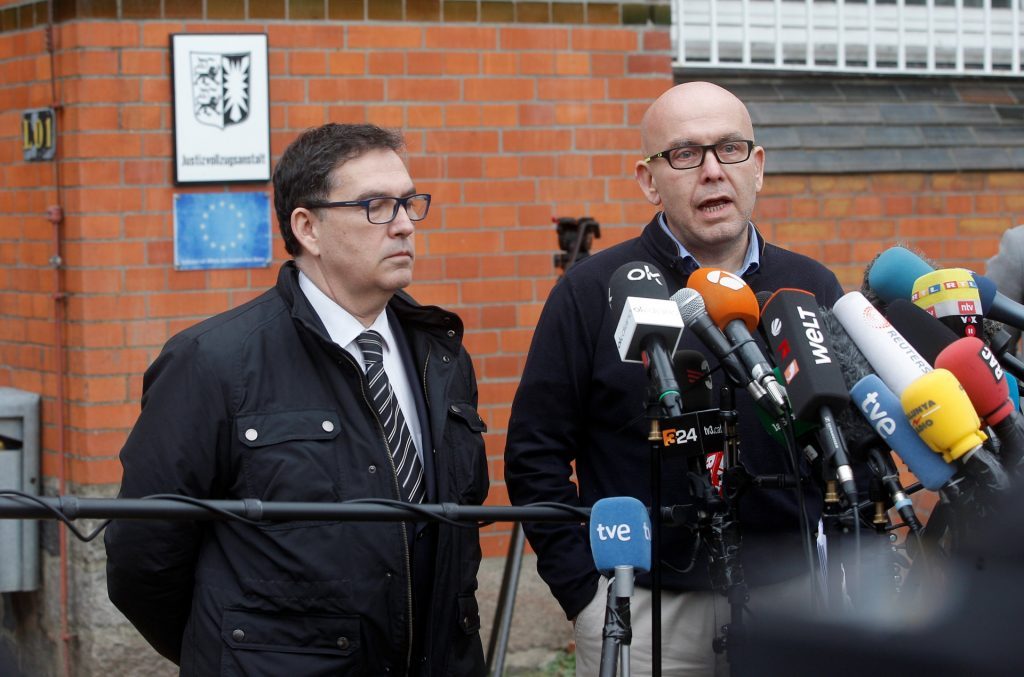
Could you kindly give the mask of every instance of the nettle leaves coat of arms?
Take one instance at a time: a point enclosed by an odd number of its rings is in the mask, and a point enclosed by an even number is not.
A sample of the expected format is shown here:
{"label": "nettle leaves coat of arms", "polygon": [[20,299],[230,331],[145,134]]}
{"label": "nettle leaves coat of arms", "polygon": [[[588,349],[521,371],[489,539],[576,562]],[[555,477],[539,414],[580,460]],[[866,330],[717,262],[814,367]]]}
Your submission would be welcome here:
{"label": "nettle leaves coat of arms", "polygon": [[227,54],[190,52],[192,79],[193,111],[197,120],[201,123],[222,129],[243,122],[248,118],[250,105],[251,67],[250,53]]}

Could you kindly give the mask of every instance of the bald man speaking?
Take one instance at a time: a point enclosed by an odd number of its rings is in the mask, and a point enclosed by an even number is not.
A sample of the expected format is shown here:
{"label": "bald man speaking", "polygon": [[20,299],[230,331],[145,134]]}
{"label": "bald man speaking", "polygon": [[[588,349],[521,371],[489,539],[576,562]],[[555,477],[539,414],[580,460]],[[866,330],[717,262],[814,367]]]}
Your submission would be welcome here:
{"label": "bald man speaking", "polygon": [[[755,292],[792,286],[812,292],[821,306],[830,306],[843,292],[834,274],[815,260],[768,243],[752,221],[757,195],[764,183],[766,150],[757,143],[747,107],[729,91],[709,82],[690,82],[668,89],[646,111],[640,127],[640,154],[634,173],[641,192],[657,211],[639,236],[604,250],[573,266],[552,290],[539,320],[509,421],[505,455],[506,481],[512,502],[518,505],[546,501],[588,506],[605,497],[632,496],[651,506],[651,447],[648,441],[648,379],[641,364],[621,361],[614,336],[619,317],[612,315],[608,301],[610,277],[625,262],[653,263],[670,295],[686,285],[691,274],[700,267],[720,268],[740,276]],[[730,619],[727,599],[713,590],[704,548],[691,528],[664,528],[660,551],[662,647],[661,675],[728,675],[728,661],[711,647],[717,630]],[[607,584],[594,567],[585,524],[523,524],[538,558],[538,571],[575,627],[577,675],[598,675]],[[797,497],[793,490],[750,488],[740,500],[741,560],[753,605],[765,590],[779,590],[807,576]],[[747,392],[736,388],[741,462],[751,475],[788,474],[786,451],[764,432]],[[632,675],[650,675],[652,658],[650,576],[637,576],[637,589],[632,599]],[[660,477],[663,506],[693,503],[686,477],[686,462],[666,458]],[[821,490],[809,484],[803,492],[810,525],[816,525],[822,508]],[[717,362],[693,331],[685,331],[678,348],[703,351],[714,371]],[[722,372],[715,369],[712,408],[717,408]]]}

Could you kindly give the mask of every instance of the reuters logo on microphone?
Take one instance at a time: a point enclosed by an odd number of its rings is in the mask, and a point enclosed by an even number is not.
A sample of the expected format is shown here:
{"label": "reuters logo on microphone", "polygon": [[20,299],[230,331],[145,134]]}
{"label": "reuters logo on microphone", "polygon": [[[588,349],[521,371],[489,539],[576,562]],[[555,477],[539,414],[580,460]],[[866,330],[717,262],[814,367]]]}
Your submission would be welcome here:
{"label": "reuters logo on microphone", "polygon": [[887,328],[891,326],[889,322],[885,317],[881,315],[875,307],[869,305],[863,309],[863,318],[866,324],[874,328],[883,329]]}

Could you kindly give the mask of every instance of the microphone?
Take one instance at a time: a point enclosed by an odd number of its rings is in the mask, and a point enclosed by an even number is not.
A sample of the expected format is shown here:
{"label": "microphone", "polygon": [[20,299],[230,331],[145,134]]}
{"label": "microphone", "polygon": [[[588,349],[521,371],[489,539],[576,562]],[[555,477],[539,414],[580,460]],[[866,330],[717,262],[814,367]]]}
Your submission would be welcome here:
{"label": "microphone", "polygon": [[[868,272],[868,283],[871,288],[881,299],[887,303],[896,298],[911,298],[914,281],[919,277],[933,271],[933,267],[908,249],[901,247],[892,247],[879,255]],[[1010,299],[998,291],[994,282],[982,275],[972,273],[978,288],[982,312],[987,318],[1008,324],[1017,328],[1024,328],[1024,306]]]}
{"label": "microphone", "polygon": [[602,642],[600,673],[602,677],[614,675],[618,649],[623,647],[622,663],[628,667],[628,650],[631,640],[629,601],[634,591],[634,572],[648,572],[651,568],[651,528],[648,512],[640,501],[631,497],[613,497],[597,500],[590,511],[590,543],[595,566],[602,575],[613,578],[609,588]]}
{"label": "microphone", "polygon": [[807,291],[795,289],[779,289],[767,300],[762,309],[761,324],[785,381],[794,417],[801,419],[813,419],[822,422],[819,438],[825,451],[826,460],[834,464],[837,478],[851,505],[857,506],[857,490],[845,443],[833,414],[833,409],[849,404],[849,393],[839,365],[834,361],[831,340],[820,319],[821,312],[814,295]]}
{"label": "microphone", "polygon": [[687,412],[708,409],[712,407],[712,382],[708,374],[710,368],[707,358],[700,351],[689,349],[681,349],[674,354],[672,360],[674,372],[678,381],[683,383],[681,394],[683,410]]}
{"label": "microphone", "polygon": [[758,327],[759,309],[755,295],[739,276],[720,269],[710,268],[698,268],[689,277],[687,286],[699,292],[707,305],[707,311],[713,321],[725,334],[735,348],[745,369],[767,392],[773,404],[784,413],[788,405],[786,393],[776,380],[771,366],[751,334]]}
{"label": "microphone", "polygon": [[1024,423],[1010,396],[1008,382],[1005,374],[989,347],[979,339],[972,337],[965,337],[952,344],[938,356],[936,366],[949,370],[961,383],[981,420],[992,429],[1002,443],[1001,454],[1010,468],[1017,468],[1024,455]]}
{"label": "microphone", "polygon": [[766,391],[743,367],[728,340],[707,312],[703,297],[699,292],[691,288],[682,288],[670,297],[676,304],[686,327],[695,332],[704,344],[714,355],[731,381],[747,390],[753,399],[776,418],[782,416],[784,411],[775,404]]}
{"label": "microphone", "polygon": [[930,372],[932,368],[906,340],[867,300],[859,291],[852,291],[840,298],[834,305],[832,311],[879,377],[896,395],[901,395],[907,386],[921,376]]}
{"label": "microphone", "polygon": [[886,303],[898,298],[909,299],[913,292],[913,284],[916,279],[932,271],[933,267],[908,249],[899,246],[887,249],[877,257],[868,270],[867,279],[869,287]]}
{"label": "microphone", "polygon": [[670,356],[677,346],[683,330],[683,322],[676,304],[669,300],[663,275],[653,264],[636,261],[621,265],[612,275],[609,282],[609,302],[613,316],[619,317],[614,337],[622,362],[642,362],[666,415],[670,417],[681,415],[679,389],[672,368]]}
{"label": "microphone", "polygon": [[940,453],[947,462],[958,461],[963,464],[965,471],[984,481],[990,490],[997,491],[1006,489],[1009,485],[1009,480],[1004,469],[982,445],[988,438],[980,429],[980,421],[963,387],[947,369],[936,369],[909,385],[900,397],[903,409],[913,428],[933,451]]}
{"label": "microphone", "polygon": [[[704,457],[704,462],[710,484],[715,491],[721,494],[722,488],[724,453],[724,437],[722,424],[717,409],[712,409],[712,381],[708,374],[710,366],[705,355],[699,351],[690,349],[682,349],[673,354],[673,367],[678,381],[684,384],[682,388],[683,427],[689,426],[689,430],[693,431],[695,438],[693,442],[699,443]],[[676,439],[676,443],[681,443],[685,447],[689,440]]]}
{"label": "microphone", "polygon": [[974,273],[974,278],[977,284],[981,302],[982,313],[990,319],[995,320],[1019,329],[1024,328],[1024,307],[998,291],[996,284],[986,276]]}
{"label": "microphone", "polygon": [[[871,291],[887,304],[899,299],[908,299],[912,296],[914,283],[918,278],[933,271],[933,267],[914,253],[902,247],[892,247],[879,255],[868,270],[867,277]],[[987,318],[1019,327],[1023,326],[1013,320],[1023,320],[1024,308],[998,292],[995,283],[988,278],[971,271],[980,299],[982,314]],[[997,352],[1006,369],[1024,380],[1024,364],[1010,353],[1012,349],[1007,340]],[[1001,335],[1008,338],[1005,331],[994,331],[996,337],[990,337],[994,346],[997,342],[995,338]],[[986,332],[988,332],[991,323],[985,323]],[[994,306],[999,306],[992,315]]]}
{"label": "microphone", "polygon": [[988,346],[977,337],[964,337],[951,344],[937,357],[936,367],[948,370],[957,378],[973,405],[978,416],[985,424],[994,428],[1012,413],[1013,409],[1004,373]]}
{"label": "microphone", "polygon": [[590,518],[590,543],[596,569],[603,575],[612,576],[618,566],[628,566],[634,571],[645,573],[651,570],[651,527],[648,511],[638,499],[631,497],[611,497],[597,500],[591,509]]}
{"label": "microphone", "polygon": [[899,298],[889,303],[884,312],[885,317],[902,336],[911,344],[928,363],[934,366],[936,358],[941,351],[960,337],[948,326],[917,305],[905,299]]}
{"label": "microphone", "polygon": [[1009,396],[1013,405],[1015,410],[1020,411],[1020,400],[1019,381],[1008,371],[1004,373],[1008,386]]}
{"label": "microphone", "polygon": [[980,333],[982,306],[977,284],[970,271],[962,268],[947,268],[929,272],[917,278],[912,287],[911,301],[954,331],[959,336],[975,336]]}
{"label": "microphone", "polygon": [[[850,387],[851,406],[840,410],[839,419],[844,429],[851,433],[851,438],[862,443],[870,436],[882,439],[901,459],[926,488],[936,491],[948,485],[956,469],[931,450],[913,430],[903,413],[900,401],[872,370],[864,356],[833,313],[827,309],[822,309],[822,324],[831,334],[836,358],[841,367],[845,383]],[[855,444],[850,448],[856,451],[860,446]],[[921,311],[908,302],[915,310]]]}
{"label": "microphone", "polygon": [[933,451],[940,453],[947,462],[962,459],[966,462],[974,452],[979,449],[987,437],[980,429],[981,423],[968,396],[953,374],[945,369],[935,369],[917,379],[903,390],[900,399],[904,411],[912,426]]}
{"label": "microphone", "polygon": [[939,491],[949,484],[955,473],[955,467],[944,461],[942,457],[932,451],[915,432],[904,414],[901,402],[876,374],[869,374],[857,381],[850,391],[854,405],[875,432],[903,461],[924,487],[932,491]]}

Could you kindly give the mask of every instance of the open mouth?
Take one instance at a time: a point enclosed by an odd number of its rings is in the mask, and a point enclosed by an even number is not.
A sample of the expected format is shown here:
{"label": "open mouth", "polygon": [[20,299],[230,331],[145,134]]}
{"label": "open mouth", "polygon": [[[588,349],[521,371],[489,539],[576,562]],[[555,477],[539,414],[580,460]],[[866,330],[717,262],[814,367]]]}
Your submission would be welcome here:
{"label": "open mouth", "polygon": [[702,202],[698,205],[698,209],[706,215],[714,215],[726,209],[731,204],[731,200],[724,198],[714,198]]}

